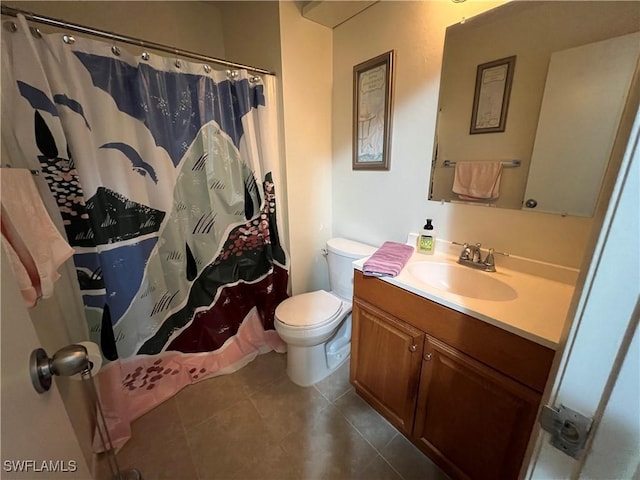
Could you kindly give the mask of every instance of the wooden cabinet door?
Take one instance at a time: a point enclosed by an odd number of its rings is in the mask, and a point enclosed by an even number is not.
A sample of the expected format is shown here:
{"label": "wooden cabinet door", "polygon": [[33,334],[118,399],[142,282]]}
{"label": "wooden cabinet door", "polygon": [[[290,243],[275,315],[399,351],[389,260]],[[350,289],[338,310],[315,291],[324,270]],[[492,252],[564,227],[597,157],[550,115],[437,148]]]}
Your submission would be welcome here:
{"label": "wooden cabinet door", "polygon": [[350,380],[359,394],[401,431],[407,435],[411,435],[417,398],[424,338],[424,333],[370,305],[354,299]]}
{"label": "wooden cabinet door", "polygon": [[517,478],[540,401],[540,395],[533,390],[427,335],[413,439],[417,445],[454,478],[504,480]]}

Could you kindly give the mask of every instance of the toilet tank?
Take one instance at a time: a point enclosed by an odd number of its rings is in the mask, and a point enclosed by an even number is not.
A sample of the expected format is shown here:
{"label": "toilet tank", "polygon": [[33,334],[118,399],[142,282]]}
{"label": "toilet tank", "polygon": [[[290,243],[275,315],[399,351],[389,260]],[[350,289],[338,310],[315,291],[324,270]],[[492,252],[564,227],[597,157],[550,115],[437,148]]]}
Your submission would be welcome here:
{"label": "toilet tank", "polygon": [[372,254],[376,251],[376,248],[359,242],[341,238],[331,238],[327,242],[329,278],[331,291],[341,298],[350,302],[352,301],[353,293],[353,269],[352,262]]}

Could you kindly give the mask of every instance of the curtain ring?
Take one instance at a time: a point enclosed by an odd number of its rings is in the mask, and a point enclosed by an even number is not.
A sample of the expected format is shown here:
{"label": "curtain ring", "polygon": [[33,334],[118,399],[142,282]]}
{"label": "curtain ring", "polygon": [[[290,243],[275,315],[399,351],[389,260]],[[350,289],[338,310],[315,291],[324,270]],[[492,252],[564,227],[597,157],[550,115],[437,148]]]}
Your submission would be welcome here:
{"label": "curtain ring", "polygon": [[181,62],[178,57],[178,49],[174,49],[175,54],[176,58],[174,64],[176,68],[180,69],[182,65]]}
{"label": "curtain ring", "polygon": [[[72,44],[75,43],[75,39],[72,35],[64,34],[62,38],[64,43],[68,44]],[[64,24],[64,29],[67,29],[68,25],[65,21]]]}
{"label": "curtain ring", "polygon": [[144,51],[143,53],[142,51],[141,57],[143,60],[148,61],[150,57],[150,54],[148,52]]}
{"label": "curtain ring", "polygon": [[41,31],[36,27],[31,26],[30,29],[31,34],[36,38],[41,39],[42,37]]}
{"label": "curtain ring", "polygon": [[211,71],[211,67],[207,64],[206,63],[203,67],[203,68],[206,73],[210,73]]}
{"label": "curtain ring", "polygon": [[121,55],[121,51],[119,47],[118,48],[117,43],[114,36],[113,38],[112,36],[113,42],[113,44],[111,48],[112,53],[116,56],[120,56]]}
{"label": "curtain ring", "polygon": [[3,25],[8,32],[15,33],[18,29],[16,23],[12,21],[7,21],[3,22]]}

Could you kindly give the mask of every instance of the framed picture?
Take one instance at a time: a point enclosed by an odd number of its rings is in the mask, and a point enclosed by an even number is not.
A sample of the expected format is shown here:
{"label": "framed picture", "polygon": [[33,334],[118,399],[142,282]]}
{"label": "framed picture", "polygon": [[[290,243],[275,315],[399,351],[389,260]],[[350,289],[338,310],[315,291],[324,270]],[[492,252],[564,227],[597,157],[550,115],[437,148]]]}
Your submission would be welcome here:
{"label": "framed picture", "polygon": [[515,66],[516,56],[509,57],[478,65],[476,78],[474,100],[471,121],[470,134],[501,132],[505,132],[506,121],[510,94]]}
{"label": "framed picture", "polygon": [[355,66],[353,72],[353,157],[352,166],[354,170],[389,170],[389,159],[393,77],[394,51],[392,50]]}

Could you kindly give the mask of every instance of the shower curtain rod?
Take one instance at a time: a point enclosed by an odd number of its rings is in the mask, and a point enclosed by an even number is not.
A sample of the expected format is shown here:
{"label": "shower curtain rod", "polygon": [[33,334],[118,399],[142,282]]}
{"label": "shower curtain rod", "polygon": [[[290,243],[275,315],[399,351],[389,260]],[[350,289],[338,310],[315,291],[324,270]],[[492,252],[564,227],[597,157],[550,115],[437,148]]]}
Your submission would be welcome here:
{"label": "shower curtain rod", "polygon": [[65,22],[65,21],[37,14],[12,7],[1,5],[1,14],[16,17],[21,14],[28,20],[34,22],[57,27],[65,29],[134,45],[145,48],[149,48],[179,56],[222,65],[235,68],[243,69],[262,74],[275,75],[275,73],[264,69],[225,60],[175,48],[165,45],[132,37],[117,34],[77,24]]}

